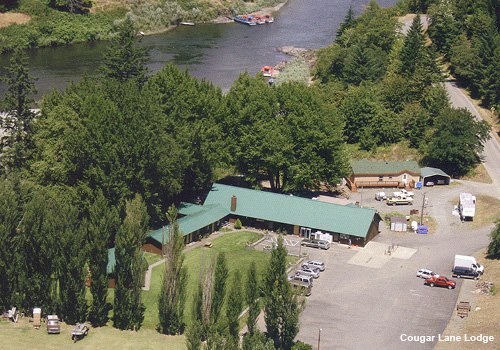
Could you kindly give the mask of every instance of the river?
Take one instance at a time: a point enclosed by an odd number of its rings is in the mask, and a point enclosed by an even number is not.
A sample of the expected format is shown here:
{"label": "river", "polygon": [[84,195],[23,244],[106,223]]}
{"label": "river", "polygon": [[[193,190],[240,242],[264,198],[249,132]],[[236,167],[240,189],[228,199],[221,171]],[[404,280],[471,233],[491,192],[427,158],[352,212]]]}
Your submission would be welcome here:
{"label": "river", "polygon": [[[148,48],[150,58],[148,65],[150,72],[155,72],[162,68],[167,61],[173,62],[197,77],[207,79],[227,91],[240,73],[246,71],[253,75],[264,65],[273,65],[292,58],[281,53],[277,49],[284,46],[291,46],[310,49],[315,49],[326,46],[334,40],[336,31],[351,4],[356,14],[360,13],[369,0],[289,0],[275,15],[275,23],[256,26],[249,26],[236,23],[216,24],[200,24],[193,27],[181,26],[168,32],[143,37],[138,45]],[[28,51],[30,74],[36,78],[37,99],[52,89],[62,89],[72,81],[78,81],[83,74],[94,74],[101,63],[102,56],[109,44],[108,42],[74,44],[70,46],[51,48],[42,48]],[[5,74],[4,69],[8,63],[8,55],[2,55],[0,59],[0,74]],[[378,0],[382,6],[392,6],[397,0]],[[0,86],[0,99],[5,95],[6,85],[2,82]]]}

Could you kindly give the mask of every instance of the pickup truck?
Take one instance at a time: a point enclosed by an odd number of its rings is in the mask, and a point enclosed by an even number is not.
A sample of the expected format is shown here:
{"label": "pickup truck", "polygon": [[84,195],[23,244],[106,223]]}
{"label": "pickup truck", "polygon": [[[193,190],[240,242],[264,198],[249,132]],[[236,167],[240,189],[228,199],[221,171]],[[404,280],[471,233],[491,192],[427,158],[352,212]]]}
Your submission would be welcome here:
{"label": "pickup truck", "polygon": [[393,192],[393,196],[396,197],[402,198],[407,197],[414,197],[414,193],[412,191],[408,191],[404,189],[402,189],[398,192]]}
{"label": "pickup truck", "polygon": [[392,197],[387,200],[387,205],[412,205],[413,203],[413,198],[411,197]]}

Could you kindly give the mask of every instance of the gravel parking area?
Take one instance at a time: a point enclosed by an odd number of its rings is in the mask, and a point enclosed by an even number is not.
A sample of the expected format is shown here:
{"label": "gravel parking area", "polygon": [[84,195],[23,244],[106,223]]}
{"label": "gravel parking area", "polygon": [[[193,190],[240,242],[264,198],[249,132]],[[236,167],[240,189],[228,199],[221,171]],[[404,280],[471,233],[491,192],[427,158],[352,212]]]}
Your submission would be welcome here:
{"label": "gravel parking area", "polygon": [[[386,224],[381,223],[381,234],[375,238],[373,247],[348,249],[345,245],[334,244],[330,250],[322,251],[311,248],[303,248],[311,258],[323,260],[327,268],[314,283],[312,294],[307,300],[305,309],[300,316],[301,326],[297,339],[307,342],[317,349],[319,330],[321,329],[320,349],[433,349],[454,311],[463,280],[457,280],[457,288],[453,290],[424,286],[424,280],[416,277],[416,271],[420,268],[428,268],[450,278],[454,254],[469,255],[488,245],[491,226],[475,228],[468,222],[462,223],[458,217],[452,215],[454,203],[460,192],[482,193],[500,197],[498,188],[490,185],[462,181],[448,186],[438,186],[415,191],[415,204],[410,206],[390,206],[375,200],[375,193],[381,189],[371,189],[352,194],[352,198],[365,207],[375,207],[383,217],[385,213],[397,211],[409,216],[409,209],[421,209],[424,193],[428,201],[423,213],[432,217],[437,221],[436,231],[426,235],[418,235],[412,232],[394,232],[389,230]],[[390,256],[381,254],[380,250],[392,245],[399,246]],[[428,336],[422,340],[410,341],[408,336]],[[499,346],[500,339],[491,346]],[[385,188],[386,193],[394,190]],[[400,256],[395,256],[399,249]]]}

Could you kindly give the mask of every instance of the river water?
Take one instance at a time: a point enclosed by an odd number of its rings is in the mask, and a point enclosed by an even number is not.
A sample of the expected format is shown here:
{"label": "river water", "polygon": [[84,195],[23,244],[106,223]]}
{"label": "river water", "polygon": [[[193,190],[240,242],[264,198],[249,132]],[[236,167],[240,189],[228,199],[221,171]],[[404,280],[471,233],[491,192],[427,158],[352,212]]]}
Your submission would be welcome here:
{"label": "river water", "polygon": [[[189,71],[193,76],[206,79],[221,87],[226,92],[240,73],[246,71],[253,75],[264,65],[273,65],[292,58],[281,53],[277,49],[284,46],[291,46],[310,49],[315,49],[326,46],[334,40],[336,31],[351,4],[356,14],[360,13],[369,0],[290,0],[274,15],[275,23],[256,26],[249,26],[236,23],[216,24],[201,24],[193,27],[182,26],[168,32],[142,38],[140,45],[149,49],[149,60],[148,67],[151,72],[155,72],[162,68],[166,62],[170,61]],[[72,81],[78,81],[83,74],[94,74],[101,63],[102,56],[109,44],[108,42],[96,42],[53,48],[44,48],[28,51],[30,74],[37,79],[36,85],[38,92],[36,98],[40,98],[44,94],[53,89],[62,89]],[[0,74],[4,74],[4,69],[8,62],[8,55],[0,56]],[[397,0],[378,0],[382,6],[392,6]],[[4,83],[0,83],[0,99],[4,96],[6,87]]]}

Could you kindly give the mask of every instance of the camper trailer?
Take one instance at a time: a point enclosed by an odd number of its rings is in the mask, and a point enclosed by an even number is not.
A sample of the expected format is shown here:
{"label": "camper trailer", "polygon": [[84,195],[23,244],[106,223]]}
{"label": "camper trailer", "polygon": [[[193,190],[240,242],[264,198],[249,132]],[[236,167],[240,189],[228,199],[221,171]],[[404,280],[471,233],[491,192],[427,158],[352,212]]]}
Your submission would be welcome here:
{"label": "camper trailer", "polygon": [[477,198],[469,193],[461,193],[459,198],[458,209],[460,216],[463,221],[469,220],[472,221],[475,214],[476,199]]}

